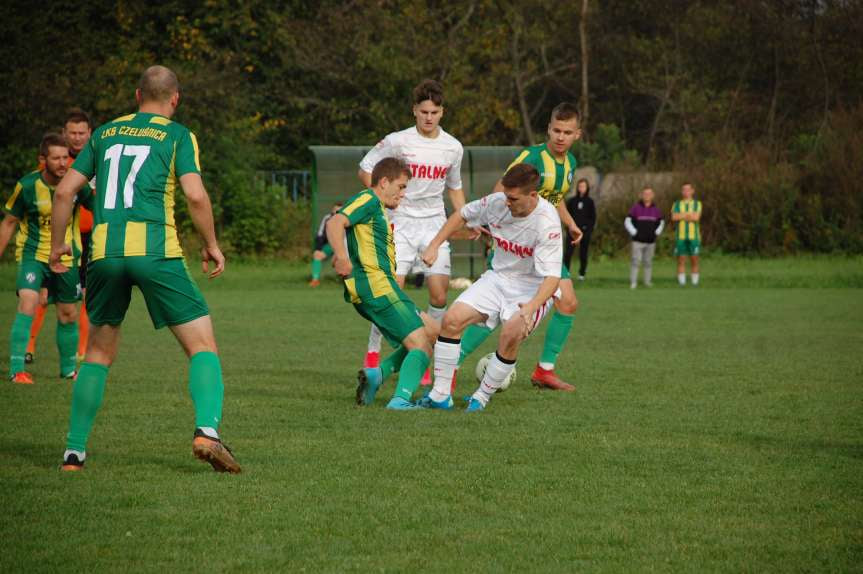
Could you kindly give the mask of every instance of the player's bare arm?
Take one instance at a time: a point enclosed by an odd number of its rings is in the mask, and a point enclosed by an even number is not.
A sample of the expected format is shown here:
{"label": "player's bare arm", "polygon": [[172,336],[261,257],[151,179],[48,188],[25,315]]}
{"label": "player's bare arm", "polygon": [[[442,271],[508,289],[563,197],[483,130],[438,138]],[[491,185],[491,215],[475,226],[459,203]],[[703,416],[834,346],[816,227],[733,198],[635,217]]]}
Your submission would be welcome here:
{"label": "player's bare arm", "polygon": [[15,232],[19,223],[19,219],[15,217],[8,213],[7,213],[0,224],[0,256],[1,258],[8,244]]}
{"label": "player's bare arm", "polygon": [[465,225],[466,221],[458,209],[449,217],[444,225],[431,241],[422,255],[422,259],[425,264],[430,266],[437,260],[439,247],[454,233]]}
{"label": "player's bare arm", "polygon": [[352,265],[345,244],[345,231],[350,225],[349,219],[341,213],[337,213],[327,222],[326,231],[328,242],[333,250],[332,265],[337,274],[343,278],[350,277],[352,270]]}
{"label": "player's bare arm", "polygon": [[358,169],[358,177],[363,185],[367,188],[371,188],[371,173],[367,172],[362,169]]}
{"label": "player's bare arm", "polygon": [[72,167],[56,187],[53,198],[51,224],[51,252],[49,258],[49,267],[56,273],[64,273],[69,269],[60,262],[63,255],[72,255],[72,246],[65,243],[67,226],[72,216],[74,198],[79,190],[88,182],[87,178]]}
{"label": "player's bare arm", "polygon": [[454,211],[459,211],[465,205],[466,201],[465,194],[463,189],[448,189],[447,192]]}
{"label": "player's bare arm", "polygon": [[565,202],[561,200],[557,207],[557,210],[562,222],[568,229],[571,237],[573,238],[572,243],[574,245],[578,244],[581,240],[583,236],[583,233],[577,225],[566,207]]}
{"label": "player's bare arm", "polygon": [[[188,173],[180,176],[180,184],[186,197],[190,215],[194,225],[201,238],[203,245],[201,251],[203,272],[209,274],[209,278],[215,278],[223,272],[225,267],[225,258],[221,251],[216,238],[212,210],[212,206],[201,177],[199,173]],[[214,268],[210,271],[209,266],[210,261],[214,263]]]}

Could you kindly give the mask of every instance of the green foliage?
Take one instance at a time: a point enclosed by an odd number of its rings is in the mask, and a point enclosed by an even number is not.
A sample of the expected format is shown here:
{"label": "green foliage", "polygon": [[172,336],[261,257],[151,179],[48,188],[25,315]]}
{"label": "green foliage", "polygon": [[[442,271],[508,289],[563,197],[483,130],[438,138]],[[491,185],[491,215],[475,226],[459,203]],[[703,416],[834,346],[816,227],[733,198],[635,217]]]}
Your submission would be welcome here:
{"label": "green foliage", "polygon": [[637,167],[642,163],[636,150],[628,149],[619,129],[615,124],[599,124],[592,136],[590,142],[581,140],[573,147],[573,151],[580,165],[593,166],[603,173]]}

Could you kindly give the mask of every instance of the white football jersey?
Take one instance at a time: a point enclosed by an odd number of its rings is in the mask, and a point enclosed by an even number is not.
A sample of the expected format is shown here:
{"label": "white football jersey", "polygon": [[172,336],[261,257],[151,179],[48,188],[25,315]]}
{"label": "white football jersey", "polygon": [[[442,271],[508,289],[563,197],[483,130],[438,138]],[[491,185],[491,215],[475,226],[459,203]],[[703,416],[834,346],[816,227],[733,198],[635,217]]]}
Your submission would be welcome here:
{"label": "white football jersey", "polygon": [[557,209],[541,197],[535,209],[527,217],[514,218],[506,204],[506,195],[501,191],[468,203],[462,208],[461,214],[467,221],[469,227],[484,225],[488,226],[494,241],[493,271],[506,278],[538,285],[546,277],[560,277],[562,265],[562,241],[561,224]]}
{"label": "white football jersey", "polygon": [[419,218],[445,215],[443,195],[445,189],[462,189],[462,184],[460,171],[463,153],[463,148],[460,142],[441,128],[436,138],[432,139],[422,136],[414,126],[407,129],[389,134],[367,153],[359,165],[362,170],[371,173],[377,162],[386,157],[396,157],[405,161],[410,167],[412,175],[407,187],[405,197],[393,214],[396,219],[400,215]]}

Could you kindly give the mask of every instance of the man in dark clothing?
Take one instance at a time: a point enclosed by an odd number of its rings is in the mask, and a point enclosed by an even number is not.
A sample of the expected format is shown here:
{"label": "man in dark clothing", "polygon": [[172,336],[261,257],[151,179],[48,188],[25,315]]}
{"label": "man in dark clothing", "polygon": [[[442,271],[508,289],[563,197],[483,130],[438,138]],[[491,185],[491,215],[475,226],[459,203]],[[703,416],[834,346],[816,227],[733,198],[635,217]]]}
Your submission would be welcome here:
{"label": "man in dark clothing", "polygon": [[[593,199],[589,197],[589,182],[585,179],[580,179],[577,183],[576,190],[573,196],[566,201],[566,206],[578,227],[582,230],[583,234],[579,247],[579,255],[580,263],[578,275],[578,280],[584,280],[588,261],[588,252],[591,235],[596,223],[596,211]],[[570,236],[570,240],[565,242],[563,259],[565,267],[570,268],[572,255],[575,247]]]}
{"label": "man in dark clothing", "polygon": [[652,260],[654,255],[656,238],[660,235],[664,227],[664,222],[662,212],[654,203],[654,191],[647,186],[642,191],[640,200],[632,206],[624,223],[626,229],[632,238],[632,255],[630,273],[630,285],[632,290],[637,287],[638,270],[642,262],[644,267],[644,284],[648,287],[652,286]]}

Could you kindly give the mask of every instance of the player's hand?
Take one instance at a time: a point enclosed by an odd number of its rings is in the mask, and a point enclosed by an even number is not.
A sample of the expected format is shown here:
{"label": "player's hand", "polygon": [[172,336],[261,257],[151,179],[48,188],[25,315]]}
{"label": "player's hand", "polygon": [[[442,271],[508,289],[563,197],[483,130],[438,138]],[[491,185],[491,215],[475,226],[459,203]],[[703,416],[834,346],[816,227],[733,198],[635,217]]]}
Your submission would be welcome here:
{"label": "player's hand", "polygon": [[57,249],[52,248],[49,258],[49,268],[55,273],[64,273],[68,271],[68,267],[61,263],[61,258],[64,256],[72,256],[72,247],[68,244],[64,244],[61,248]]}
{"label": "player's hand", "polygon": [[423,263],[429,267],[433,265],[438,257],[438,247],[433,246],[429,246],[423,253],[422,258]]}
{"label": "player's hand", "polygon": [[523,322],[523,334],[526,338],[530,333],[534,316],[537,310],[536,306],[530,303],[518,303],[520,309],[519,314]]}
{"label": "player's hand", "polygon": [[569,233],[572,238],[571,245],[577,245],[581,241],[583,237],[583,233],[577,225],[573,223],[568,229]]}
{"label": "player's hand", "polygon": [[476,240],[480,238],[484,234],[491,236],[490,231],[481,225],[476,227],[468,227],[468,234],[469,232],[468,239],[471,240]]}
{"label": "player's hand", "polygon": [[346,257],[344,258],[334,255],[332,262],[333,267],[335,271],[339,276],[343,278],[347,278],[351,276],[352,270],[352,264],[349,258]]}
{"label": "player's hand", "polygon": [[[225,265],[225,258],[217,244],[209,247],[205,246],[201,248],[202,266],[202,271],[208,275],[210,279],[217,277],[224,271]],[[210,261],[215,264],[211,272],[209,266]]]}

